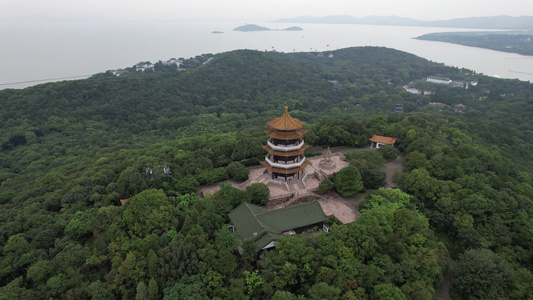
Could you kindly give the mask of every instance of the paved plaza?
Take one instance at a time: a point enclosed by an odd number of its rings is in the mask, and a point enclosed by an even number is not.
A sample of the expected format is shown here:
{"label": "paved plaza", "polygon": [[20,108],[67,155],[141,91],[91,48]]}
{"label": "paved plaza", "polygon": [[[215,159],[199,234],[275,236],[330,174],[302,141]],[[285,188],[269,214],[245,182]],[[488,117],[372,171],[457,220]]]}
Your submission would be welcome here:
{"label": "paved plaza", "polygon": [[[357,219],[359,212],[357,208],[359,204],[369,192],[362,193],[350,198],[340,197],[337,193],[332,193],[325,195],[319,195],[315,193],[321,180],[337,172],[343,168],[349,165],[349,163],[341,152],[353,151],[357,149],[341,149],[341,151],[334,151],[328,155],[324,155],[306,158],[311,163],[306,166],[305,172],[308,174],[303,184],[301,180],[289,182],[285,185],[276,184],[268,182],[269,178],[263,165],[250,167],[249,179],[247,181],[240,183],[230,180],[226,181],[235,187],[244,190],[249,185],[253,183],[265,183],[268,187],[270,191],[270,201],[266,209],[276,209],[299,203],[303,200],[315,200],[319,202],[324,212],[327,216],[334,216],[340,221],[345,224],[353,222]],[[388,163],[385,169],[387,177],[384,187],[398,187],[392,180],[392,175],[396,172],[401,171],[403,159],[403,154],[393,161]],[[209,194],[213,194],[221,188],[218,184],[201,187],[198,191],[199,195]],[[322,168],[320,163],[329,158],[328,168]],[[362,151],[370,151],[364,150],[358,149]]]}

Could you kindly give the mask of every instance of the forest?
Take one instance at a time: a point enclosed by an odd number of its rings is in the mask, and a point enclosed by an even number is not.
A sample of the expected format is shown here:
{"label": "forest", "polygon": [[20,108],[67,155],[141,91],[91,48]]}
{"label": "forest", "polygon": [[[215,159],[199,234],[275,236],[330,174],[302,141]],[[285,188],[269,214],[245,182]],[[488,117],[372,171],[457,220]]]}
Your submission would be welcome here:
{"label": "forest", "polygon": [[[493,78],[469,70],[449,67],[400,51],[378,47],[357,47],[319,53],[284,53],[241,50],[211,55],[213,59],[205,64],[189,59],[190,67],[183,72],[157,63],[153,71],[133,72],[116,77],[107,72],[82,80],[47,83],[19,90],[0,90],[0,299],[437,299],[447,276],[452,278],[451,299],[533,299],[533,87],[530,82]],[[307,122],[305,140],[310,146],[360,148],[368,146],[372,134],[397,137],[395,148],[366,155],[346,154],[351,166],[321,183],[321,192],[340,193],[370,191],[359,207],[358,221],[345,225],[330,217],[328,234],[305,233],[280,239],[274,250],[258,253],[250,240],[240,241],[236,233],[228,230],[228,213],[243,202],[262,203],[261,187],[240,190],[224,182],[229,178],[239,181],[248,179],[247,167],[257,165],[264,157],[266,122],[280,116],[287,105],[292,116]],[[410,94],[402,86],[429,76],[438,76],[477,84],[462,88],[434,85],[432,94]],[[396,176],[400,189],[381,189],[383,163],[398,154],[405,156],[403,173]],[[199,186],[220,183],[220,191],[200,198],[196,193]],[[456,104],[467,105],[466,113],[453,112]],[[360,174],[356,182],[347,181],[348,173]],[[404,113],[393,112],[396,103],[403,103]],[[442,108],[428,103],[442,102]]]}

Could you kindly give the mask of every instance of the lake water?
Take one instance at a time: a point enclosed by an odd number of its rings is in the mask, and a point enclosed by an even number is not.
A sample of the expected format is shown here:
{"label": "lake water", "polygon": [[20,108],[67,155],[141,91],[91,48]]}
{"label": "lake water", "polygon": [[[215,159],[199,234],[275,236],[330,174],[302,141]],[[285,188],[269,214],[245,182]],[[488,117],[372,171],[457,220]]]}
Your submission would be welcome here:
{"label": "lake water", "polygon": [[[231,29],[244,24],[235,22],[202,22],[180,21],[158,22],[77,22],[17,23],[2,21],[0,25],[0,88],[21,88],[43,82],[27,82],[37,80],[55,81],[51,79],[79,76],[87,76],[108,70],[129,67],[141,61],[156,61],[182,57],[187,58],[206,53],[217,53],[240,49],[274,50],[283,52],[320,51],[356,46],[381,46],[402,50],[439,63],[473,70],[487,75],[533,81],[533,57],[437,42],[415,40],[414,37],[431,32],[456,31],[467,31],[462,29],[361,25],[306,24],[292,24],[249,22],[274,29],[298,26],[303,27],[303,31],[236,32]],[[213,35],[212,31],[224,31]]]}

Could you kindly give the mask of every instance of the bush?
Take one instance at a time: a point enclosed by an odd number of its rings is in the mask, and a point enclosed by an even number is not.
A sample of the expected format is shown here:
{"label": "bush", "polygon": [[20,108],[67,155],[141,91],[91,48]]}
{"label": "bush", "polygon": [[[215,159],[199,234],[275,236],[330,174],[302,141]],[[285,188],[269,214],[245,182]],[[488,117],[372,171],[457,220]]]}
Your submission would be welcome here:
{"label": "bush", "polygon": [[360,172],[365,189],[376,189],[382,186],[386,178],[386,173],[377,166],[364,160],[356,160],[351,163],[353,164]]}
{"label": "bush", "polygon": [[342,169],[335,175],[334,181],[334,185],[338,193],[343,196],[353,196],[359,192],[363,190],[363,183],[361,179],[361,175],[358,169],[352,165],[350,165]]}
{"label": "bush", "polygon": [[249,171],[249,169],[245,167],[242,163],[238,162],[231,162],[226,168],[226,174],[231,178],[238,181],[244,181],[248,179]]}
{"label": "bush", "polygon": [[377,166],[381,167],[385,166],[386,162],[387,161],[383,158],[382,154],[376,151],[358,150],[359,151],[354,151],[346,154],[346,159],[347,157],[350,161],[357,160],[365,160]]}
{"label": "bush", "polygon": [[253,183],[248,186],[245,191],[247,198],[249,198],[251,203],[262,206],[264,205],[269,201],[270,193],[268,186],[262,183]]}
{"label": "bush", "polygon": [[330,191],[334,188],[334,184],[333,183],[329,178],[325,178],[319,185],[317,193],[320,194],[324,194]]}
{"label": "bush", "polygon": [[513,272],[512,267],[504,260],[490,250],[486,249],[475,249],[467,251],[461,256],[452,270],[455,277],[453,279],[453,287],[465,298],[470,297],[478,299],[491,299],[504,298],[508,287],[512,284]]}
{"label": "bush", "polygon": [[378,150],[378,152],[382,155],[384,159],[388,161],[396,159],[400,151],[393,146],[389,145],[382,145]]}

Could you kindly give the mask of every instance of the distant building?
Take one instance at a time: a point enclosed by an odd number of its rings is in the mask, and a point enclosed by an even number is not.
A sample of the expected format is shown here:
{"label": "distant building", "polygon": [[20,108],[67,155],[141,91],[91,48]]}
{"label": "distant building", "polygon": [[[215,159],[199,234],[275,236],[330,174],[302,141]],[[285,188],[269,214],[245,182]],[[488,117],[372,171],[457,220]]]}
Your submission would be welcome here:
{"label": "distant building", "polygon": [[395,141],[396,143],[397,138],[388,137],[376,135],[373,135],[372,138],[368,139],[371,141],[371,148],[379,149],[381,145],[394,145]]}
{"label": "distant building", "polygon": [[465,87],[465,82],[461,81],[452,81],[449,85],[449,86],[454,87],[461,87],[461,88]]}
{"label": "distant building", "polygon": [[454,106],[454,111],[458,113],[465,113],[467,107],[465,105],[461,104],[458,104]]}
{"label": "distant building", "polygon": [[444,77],[430,76],[426,78],[426,81],[429,82],[439,84],[449,84],[453,81],[450,78]]}
{"label": "distant building", "polygon": [[154,64],[148,63],[142,63],[140,64],[135,65],[136,71],[141,71],[150,70],[154,68]]}
{"label": "distant building", "polygon": [[446,85],[453,87],[465,87],[465,82],[461,81],[454,81],[449,78],[446,77],[430,76],[426,78],[426,82],[437,84]]}
{"label": "distant building", "polygon": [[341,82],[340,84],[338,80],[337,80],[329,80],[327,81],[333,84],[333,87],[335,91],[340,90],[343,86]]}
{"label": "distant building", "polygon": [[396,103],[394,108],[394,112],[401,113],[405,112],[404,111],[404,105],[402,103],[398,102],[399,103]]}
{"label": "distant building", "polygon": [[279,209],[265,211],[262,207],[244,202],[228,214],[231,224],[229,227],[237,231],[241,240],[251,239],[255,242],[257,251],[264,250],[275,247],[276,241],[283,237],[301,233],[306,230],[317,227],[327,232],[329,229],[324,223],[327,218],[318,201],[311,202],[294,205]]}
{"label": "distant building", "polygon": [[119,70],[111,70],[111,73],[115,76],[120,76],[126,73],[128,73],[128,71],[121,69],[117,69]]}
{"label": "distant building", "polygon": [[423,92],[420,90],[415,88],[408,85],[404,85],[403,87],[405,91],[406,91],[412,94],[420,94]]}
{"label": "distant building", "polygon": [[175,64],[179,69],[180,65],[184,62],[183,61],[178,59],[172,58],[164,62],[163,63],[162,61],[163,65],[168,65]]}
{"label": "distant building", "polygon": [[440,110],[444,109],[447,105],[443,103],[439,102],[429,102],[429,105],[437,106]]}
{"label": "distant building", "polygon": [[205,62],[202,63],[205,64],[213,60],[214,58],[213,57],[209,57]]}

